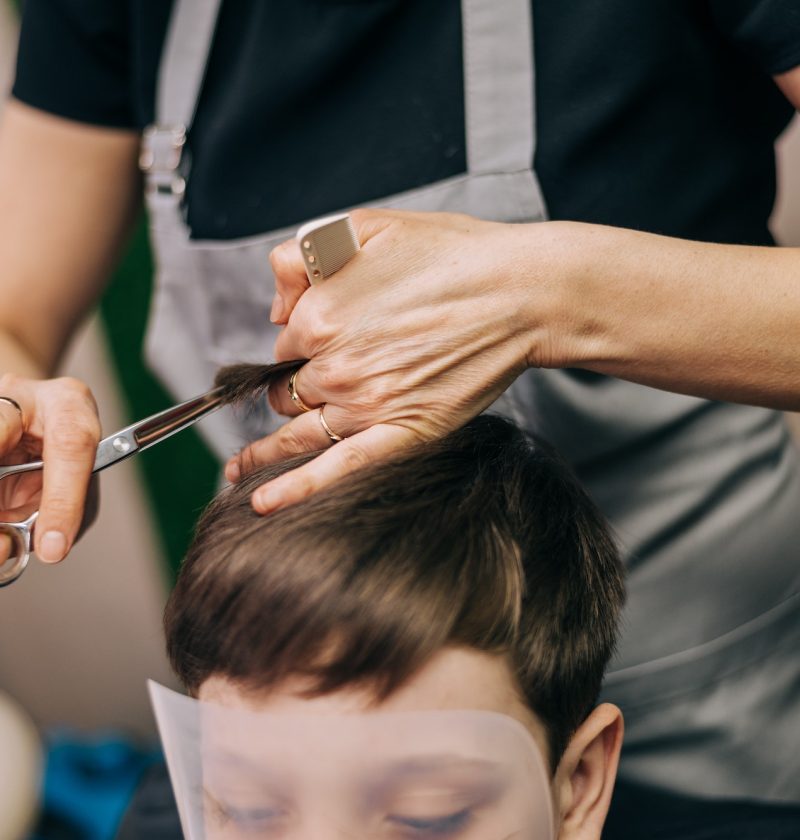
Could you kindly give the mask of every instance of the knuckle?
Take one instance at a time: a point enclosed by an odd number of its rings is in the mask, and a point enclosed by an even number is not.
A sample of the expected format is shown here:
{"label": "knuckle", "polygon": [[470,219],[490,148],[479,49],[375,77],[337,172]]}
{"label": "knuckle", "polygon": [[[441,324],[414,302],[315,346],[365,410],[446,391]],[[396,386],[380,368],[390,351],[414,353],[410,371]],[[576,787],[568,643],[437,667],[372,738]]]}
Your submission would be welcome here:
{"label": "knuckle", "polygon": [[337,369],[324,360],[315,360],[315,366],[314,370],[316,387],[320,391],[326,394],[331,394],[336,393],[341,386],[342,382],[342,377],[337,375]]}
{"label": "knuckle", "polygon": [[383,388],[373,380],[369,380],[359,391],[359,396],[360,410],[369,416],[375,415],[386,402],[386,394]]}
{"label": "knuckle", "polygon": [[78,516],[82,506],[82,500],[58,493],[43,500],[42,508],[46,509],[47,525],[48,530],[53,525],[57,526],[61,523],[66,523]]}
{"label": "knuckle", "polygon": [[280,280],[280,276],[282,271],[282,259],[280,251],[280,246],[278,246],[269,253],[269,263],[274,275]]}
{"label": "knuckle", "polygon": [[255,453],[254,448],[249,446],[239,452],[237,460],[241,473],[244,475],[251,473],[257,468],[258,464]]}
{"label": "knuckle", "polygon": [[64,376],[54,380],[54,384],[61,391],[76,395],[86,399],[92,399],[91,391],[86,383],[73,377]]}
{"label": "knuckle", "polygon": [[317,393],[324,394],[326,398],[324,401],[340,406],[356,407],[360,405],[358,388],[354,389],[353,383],[342,372],[350,367],[345,365],[340,368],[326,364],[320,364],[319,368],[315,368],[315,388]]}
{"label": "knuckle", "polygon": [[269,261],[274,274],[279,278],[288,271],[292,269],[297,260],[293,258],[293,254],[289,251],[296,246],[295,242],[290,240],[279,245],[270,252],[269,257]]}
{"label": "knuckle", "polygon": [[350,211],[350,215],[355,225],[358,226],[362,224],[376,214],[376,211],[365,208],[357,208]]}
{"label": "knuckle", "polygon": [[360,445],[350,441],[346,441],[339,445],[342,446],[341,457],[344,468],[349,472],[355,471],[363,468],[367,466],[372,462],[368,452]]}
{"label": "knuckle", "polygon": [[298,432],[293,423],[287,423],[280,431],[278,435],[278,443],[281,454],[286,455],[294,454],[307,448],[302,436]]}
{"label": "knuckle", "polygon": [[346,406],[349,412],[357,416],[364,422],[387,415],[386,409],[387,395],[385,389],[371,378],[359,379],[355,385],[337,376],[330,386],[330,390],[334,397],[331,401],[337,405]]}
{"label": "knuckle", "polygon": [[13,392],[18,387],[22,380],[21,377],[13,373],[4,373],[0,378],[0,394],[4,395],[9,392]]}
{"label": "knuckle", "polygon": [[52,441],[57,447],[60,454],[82,456],[96,448],[99,437],[97,427],[83,418],[72,417],[68,414],[52,428]]}
{"label": "knuckle", "polygon": [[298,470],[292,477],[293,491],[298,499],[306,498],[314,493],[317,488],[317,484],[313,476],[307,472]]}
{"label": "knuckle", "polygon": [[296,311],[302,311],[302,328],[307,344],[315,350],[314,355],[318,349],[327,345],[337,334],[337,328],[335,324],[335,313],[330,305],[323,300],[314,300],[314,305],[305,306],[302,298]]}

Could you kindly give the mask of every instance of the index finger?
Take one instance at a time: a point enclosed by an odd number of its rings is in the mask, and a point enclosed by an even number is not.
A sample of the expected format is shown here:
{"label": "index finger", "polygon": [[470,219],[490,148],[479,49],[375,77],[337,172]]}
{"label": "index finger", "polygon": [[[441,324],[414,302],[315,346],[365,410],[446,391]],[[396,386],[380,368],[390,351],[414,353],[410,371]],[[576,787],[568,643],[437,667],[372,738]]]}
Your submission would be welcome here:
{"label": "index finger", "polygon": [[95,404],[90,392],[84,387],[63,387],[51,395],[45,407],[42,457],[44,462],[42,495],[39,515],[34,536],[36,553],[44,562],[58,562],[66,555],[74,543],[82,521],[84,508],[100,435],[100,427]]}

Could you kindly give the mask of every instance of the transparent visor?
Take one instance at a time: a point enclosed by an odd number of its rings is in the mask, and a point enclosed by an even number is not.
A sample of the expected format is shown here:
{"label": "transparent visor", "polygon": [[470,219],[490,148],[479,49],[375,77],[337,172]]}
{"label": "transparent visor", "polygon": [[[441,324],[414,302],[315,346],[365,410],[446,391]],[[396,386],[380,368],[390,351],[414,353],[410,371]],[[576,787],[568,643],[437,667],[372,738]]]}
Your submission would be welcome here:
{"label": "transparent visor", "polygon": [[242,711],[195,700],[150,682],[150,691],[185,836],[190,840],[234,840],[238,838],[282,838],[324,840],[328,838],[362,838],[369,840],[554,840],[549,778],[540,751],[529,732],[511,717],[484,711],[446,711],[328,715],[296,715]]}

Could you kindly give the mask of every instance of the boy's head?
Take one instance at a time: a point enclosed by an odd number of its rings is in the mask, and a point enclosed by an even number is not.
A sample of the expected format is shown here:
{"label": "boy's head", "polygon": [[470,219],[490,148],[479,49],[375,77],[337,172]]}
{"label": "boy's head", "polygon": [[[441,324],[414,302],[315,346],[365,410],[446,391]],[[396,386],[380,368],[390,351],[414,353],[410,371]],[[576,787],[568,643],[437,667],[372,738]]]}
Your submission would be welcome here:
{"label": "boy's head", "polygon": [[613,783],[621,736],[621,719],[613,706],[595,707],[604,670],[613,650],[623,595],[622,571],[614,544],[601,516],[567,469],[548,450],[505,421],[484,415],[441,441],[423,445],[402,459],[366,468],[299,504],[260,518],[248,501],[254,488],[299,462],[266,468],[221,493],[204,513],[166,610],[167,647],[174,669],[193,696],[236,708],[282,713],[467,709],[497,712],[516,719],[530,731],[552,771],[552,794],[561,838],[599,838]]}

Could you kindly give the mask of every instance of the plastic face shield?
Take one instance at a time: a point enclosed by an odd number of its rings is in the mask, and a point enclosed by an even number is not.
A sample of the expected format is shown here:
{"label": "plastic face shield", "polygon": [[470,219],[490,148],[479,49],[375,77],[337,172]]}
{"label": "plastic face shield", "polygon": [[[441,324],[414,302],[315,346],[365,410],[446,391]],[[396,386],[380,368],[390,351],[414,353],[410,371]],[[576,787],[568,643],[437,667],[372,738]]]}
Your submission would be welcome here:
{"label": "plastic face shield", "polygon": [[382,840],[554,840],[550,782],[540,751],[527,729],[508,716],[483,711],[379,712],[336,715],[259,713],[224,707],[187,697],[150,682],[150,691],[184,833],[188,840],[323,840],[337,838]]}

